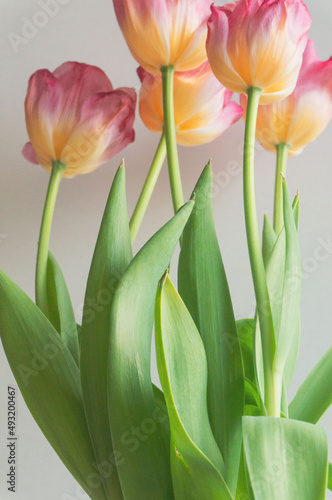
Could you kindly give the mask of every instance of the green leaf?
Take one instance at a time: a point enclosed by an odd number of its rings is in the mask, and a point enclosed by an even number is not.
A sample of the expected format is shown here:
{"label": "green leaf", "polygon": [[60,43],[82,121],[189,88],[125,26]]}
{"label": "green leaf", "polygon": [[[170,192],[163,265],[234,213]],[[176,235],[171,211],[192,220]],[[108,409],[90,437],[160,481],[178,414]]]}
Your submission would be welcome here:
{"label": "green leaf", "polygon": [[243,417],[243,437],[246,463],[255,500],[325,500],[327,480],[328,454],[328,443],[325,431],[317,426],[293,420],[264,417]]}
{"label": "green leaf", "polygon": [[[107,383],[108,352],[110,337],[110,322],[111,308],[116,288],[125,270],[132,259],[132,255],[125,189],[125,169],[121,166],[116,173],[107,202],[96,245],[89,274],[85,297],[81,337],[81,375],[84,403],[89,428],[97,459],[108,496],[111,500],[121,500],[123,497],[117,470],[114,461],[114,453],[109,422],[107,396],[108,392]],[[113,473],[108,472],[106,463]]]}
{"label": "green leaf", "polygon": [[111,337],[109,355],[109,412],[114,449],[123,458],[118,470],[125,500],[136,500],[140,498],[147,500],[174,500],[171,481],[169,458],[169,446],[165,446],[165,435],[161,423],[165,421],[165,417],[156,405],[154,396],[150,370],[151,346],[155,301],[158,282],[168,266],[177,243],[193,207],[192,201],[187,204],[160,230],[150,239],[135,257],[127,269],[116,291],[111,312]]}
{"label": "green leaf", "polygon": [[77,323],[76,325],[78,337],[79,347],[80,345],[81,333],[82,327],[81,325]]}
{"label": "green leaf", "polygon": [[194,322],[167,275],[162,280],[158,289],[156,304],[156,320],[155,324],[158,371],[164,392],[169,415],[171,431],[171,465],[174,491],[176,500],[231,500],[232,497],[221,474],[224,470],[224,463],[210,426],[207,405],[207,362],[203,344]]}
{"label": "green leaf", "polygon": [[164,417],[160,420],[163,420],[159,423],[161,424],[161,429],[163,433],[164,437],[165,446],[169,448],[170,438],[170,427],[168,415],[167,407],[164,395],[162,391],[156,386],[153,383],[153,390],[155,401],[156,406],[160,408],[160,413],[164,415]]}
{"label": "green leaf", "polygon": [[94,466],[95,459],[85,418],[80,385],[79,370],[72,356],[62,341],[58,333],[40,310],[17,285],[12,282],[4,273],[0,271],[0,316],[1,338],[7,358],[23,397],[34,419],[60,458],[71,473],[93,500],[106,500],[101,478]]}
{"label": "green leaf", "polygon": [[269,218],[267,214],[265,212],[264,219],[263,229],[262,246],[262,250],[264,263],[265,267],[269,259],[277,240],[277,236],[274,230]]}
{"label": "green leaf", "polygon": [[328,489],[332,491],[332,464],[330,463],[329,463],[328,480]]}
{"label": "green leaf", "polygon": [[[290,339],[290,344],[289,351],[285,365],[284,374],[284,381],[285,387],[283,393],[283,397],[286,402],[286,391],[289,387],[295,371],[297,360],[300,343],[301,329],[300,308],[299,308],[297,316],[294,320],[294,332]],[[296,231],[298,231],[299,219],[299,194],[297,194],[293,201],[292,208]],[[296,237],[293,230],[293,238],[296,247]],[[301,270],[298,268],[299,277],[301,274]],[[299,246],[297,242],[297,246],[299,250]]]}
{"label": "green leaf", "polygon": [[311,371],[300,387],[289,407],[289,412],[290,418],[303,421],[309,422],[314,424],[317,423],[332,404],[332,346]]}
{"label": "green leaf", "polygon": [[293,341],[293,337],[299,334],[298,323],[300,306],[301,286],[301,256],[297,232],[293,214],[291,202],[287,185],[283,180],[283,200],[285,228],[286,249],[285,254],[285,266],[284,283],[282,297],[282,306],[279,333],[277,337],[277,345],[274,363],[274,370],[279,373],[283,373],[289,355],[290,347],[296,345]]}
{"label": "green leaf", "polygon": [[250,492],[247,479],[246,465],[245,462],[244,453],[243,449],[242,449],[238,481],[236,493],[235,500],[251,500],[253,496],[250,496]]}
{"label": "green leaf", "polygon": [[231,491],[235,494],[241,451],[241,421],[244,405],[244,379],[242,357],[229,289],[214,225],[212,205],[212,173],[211,166],[207,164],[194,190],[195,196],[195,207],[184,231],[182,247],[179,260],[178,280],[179,291],[201,335],[206,351],[208,367],[208,409],[212,430],[225,461],[227,483]]}
{"label": "green leaf", "polygon": [[255,414],[260,415],[266,415],[266,409],[262,398],[258,389],[256,385],[249,380],[245,378],[245,398],[246,406],[250,405],[251,406],[256,406],[258,410],[258,412],[255,411]]}
{"label": "green leaf", "polygon": [[245,377],[254,383],[256,382],[253,349],[253,343],[254,319],[243,319],[238,321],[237,319],[236,324],[238,332],[238,336],[240,343],[244,368],[244,373]]}
{"label": "green leaf", "polygon": [[300,201],[299,192],[298,192],[293,201],[293,202],[292,206],[295,223],[295,225],[298,232],[299,224],[299,207]]}
{"label": "green leaf", "polygon": [[[162,280],[157,292],[155,329],[156,333],[156,346],[158,370],[170,417],[171,431],[174,445],[181,453],[181,436],[184,431],[200,450],[214,465],[219,472],[224,473],[224,465],[222,457],[213,435],[209,420],[207,406],[207,364],[204,346],[198,331],[188,311],[167,275]],[[176,437],[179,431],[179,442]],[[187,457],[183,456],[184,461]]]}
{"label": "green leaf", "polygon": [[[275,364],[274,368],[278,375],[284,403],[284,411],[286,394],[282,387],[288,388],[293,375],[296,363],[300,339],[300,312],[301,262],[298,238],[293,210],[288,191],[287,185],[284,180],[283,184],[284,196],[284,214],[285,226],[280,233],[270,254],[265,254],[266,277],[268,286],[273,319],[276,344]],[[261,339],[258,321],[256,319],[254,332],[255,344],[255,353],[256,373],[261,394],[264,394],[264,384]]]}
{"label": "green leaf", "polygon": [[74,312],[69,293],[63,274],[54,256],[49,252],[48,256],[47,271],[47,300],[49,319],[57,331],[59,332],[64,343],[68,348],[77,364],[79,364],[79,344],[77,328]]}

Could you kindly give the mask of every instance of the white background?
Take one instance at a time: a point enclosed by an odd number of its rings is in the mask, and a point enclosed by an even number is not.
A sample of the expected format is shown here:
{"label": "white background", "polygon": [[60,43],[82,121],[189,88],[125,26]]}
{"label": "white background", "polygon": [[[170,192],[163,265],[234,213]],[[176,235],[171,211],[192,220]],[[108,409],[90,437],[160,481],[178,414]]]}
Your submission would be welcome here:
{"label": "white background", "polygon": [[[21,155],[21,148],[27,140],[24,119],[23,105],[29,76],[39,68],[54,69],[64,61],[73,60],[97,65],[105,71],[115,86],[132,86],[139,89],[139,82],[135,72],[137,65],[130,55],[116,22],[111,0],[62,0],[57,13],[47,18],[44,26],[38,28],[31,38],[14,49],[7,34],[12,33],[22,36],[22,28],[27,19],[37,24],[43,21],[37,14],[42,10],[37,0],[1,0],[0,13],[1,80],[0,85],[1,106],[0,123],[1,152],[0,159],[0,267],[32,297],[34,292],[34,269],[40,220],[49,176],[40,167],[29,164]],[[300,156],[290,160],[287,178],[293,193],[300,189],[301,203],[300,234],[304,274],[302,302],[302,340],[298,365],[290,393],[291,398],[304,377],[331,345],[332,255],[328,254],[326,261],[318,262],[314,257],[321,240],[329,242],[332,238],[332,123],[324,134]],[[79,320],[87,275],[102,213],[115,170],[123,155],[126,159],[128,203],[130,214],[138,196],[159,138],[146,130],[137,116],[136,125],[136,142],[94,173],[62,182],[57,204],[52,234],[51,248],[64,272]],[[247,317],[253,310],[254,299],[247,255],[242,202],[241,151],[244,126],[242,120],[211,144],[204,147],[180,149],[181,165],[185,197],[188,198],[206,161],[211,157],[216,181],[214,203],[217,228],[234,303],[237,318]],[[1,348],[0,387],[0,497],[4,500],[66,500],[66,494],[79,500],[76,484],[42,435],[29,413],[21,397],[18,398],[18,486],[16,494],[8,493],[5,486],[6,460],[6,431],[5,418],[7,385],[15,382]],[[135,245],[136,251],[172,214],[167,172],[164,168]],[[315,39],[319,56],[325,60],[332,54],[332,3],[325,0],[306,0],[313,19],[311,37]],[[274,172],[274,157],[257,146],[256,177],[259,217],[266,211],[271,215]],[[331,412],[320,422],[327,430],[332,444]],[[230,174],[230,168],[236,164],[238,174]],[[156,379],[156,368],[153,364],[153,374]]]}

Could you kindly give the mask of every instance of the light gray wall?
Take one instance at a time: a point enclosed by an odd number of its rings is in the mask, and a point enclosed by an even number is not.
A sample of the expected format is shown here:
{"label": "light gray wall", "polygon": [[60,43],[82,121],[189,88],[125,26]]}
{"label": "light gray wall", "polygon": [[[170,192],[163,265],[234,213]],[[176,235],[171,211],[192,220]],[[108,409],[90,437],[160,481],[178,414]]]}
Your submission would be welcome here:
{"label": "light gray wall", "polygon": [[[34,0],[1,0],[0,12],[1,34],[0,40],[1,62],[0,94],[1,98],[0,133],[1,142],[0,221],[0,267],[29,294],[33,297],[34,269],[40,218],[49,176],[40,167],[29,164],[21,155],[21,149],[27,139],[24,121],[23,104],[29,76],[36,70],[44,67],[52,70],[66,60],[74,60],[100,66],[108,75],[115,86],[133,86],[139,88],[135,62],[131,57],[116,22],[111,0],[61,0],[57,0],[59,8],[53,17],[44,18],[45,25],[14,49],[8,37],[10,32],[22,36],[22,27],[27,20],[42,24],[43,19],[37,16],[43,2]],[[299,188],[301,197],[301,216],[300,233],[304,274],[302,302],[302,341],[298,364],[291,390],[291,396],[311,368],[331,345],[332,263],[331,253],[323,262],[315,260],[315,253],[323,241],[332,242],[332,123],[324,134],[301,155],[289,162],[288,182],[293,193]],[[51,247],[65,274],[78,318],[80,314],[87,274],[102,212],[115,170],[124,153],[127,167],[128,210],[132,211],[159,138],[147,131],[137,117],[136,125],[137,141],[93,174],[63,181],[60,190],[53,227]],[[244,126],[242,122],[232,127],[223,137],[204,147],[180,149],[182,174],[185,194],[187,199],[205,163],[211,157],[216,178],[214,204],[217,227],[237,317],[242,319],[252,313],[254,301],[246,247],[242,201],[241,150]],[[75,483],[41,434],[22,401],[19,397],[18,442],[19,476],[16,500],[66,500],[66,494],[80,500]],[[135,245],[136,251],[155,230],[172,215],[171,202],[166,169],[164,169]],[[307,0],[313,19],[311,37],[315,39],[319,54],[324,61],[332,54],[332,3],[325,0]],[[257,194],[260,219],[266,210],[271,216],[274,169],[274,157],[257,146]],[[4,486],[6,425],[5,421],[6,387],[14,381],[1,347],[0,390],[0,497],[4,500],[15,498]],[[331,411],[322,422],[332,442]],[[236,175],[229,173],[234,161],[238,166]]]}

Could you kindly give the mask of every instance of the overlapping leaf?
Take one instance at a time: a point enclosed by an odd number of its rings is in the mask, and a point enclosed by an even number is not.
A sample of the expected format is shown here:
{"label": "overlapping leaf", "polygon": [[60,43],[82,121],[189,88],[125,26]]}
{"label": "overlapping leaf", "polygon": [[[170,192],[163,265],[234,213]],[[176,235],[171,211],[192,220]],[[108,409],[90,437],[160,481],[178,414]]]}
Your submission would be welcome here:
{"label": "overlapping leaf", "polygon": [[151,345],[155,300],[158,283],[168,266],[177,243],[193,207],[192,201],[187,204],[159,231],[151,238],[135,257],[127,269],[116,290],[111,313],[111,337],[109,353],[109,411],[113,443],[114,447],[121,459],[118,470],[125,500],[137,500],[138,496],[145,500],[170,500],[174,498],[170,472],[169,455],[169,445],[165,445],[165,433],[162,424],[165,420],[165,416],[155,401],[150,371]]}
{"label": "overlapping leaf", "polygon": [[78,332],[74,312],[69,293],[63,274],[54,256],[49,252],[48,256],[47,275],[47,295],[49,319],[58,332],[59,332],[64,343],[68,348],[77,364],[79,364],[79,345]]}
{"label": "overlapping leaf", "polygon": [[245,457],[251,485],[255,500],[325,500],[326,494],[328,459],[328,446],[326,433],[322,428],[306,423],[292,420],[264,417],[243,417],[243,433]]}
{"label": "overlapping leaf", "polygon": [[212,430],[225,461],[227,482],[232,492],[235,493],[241,452],[241,421],[244,405],[244,378],[241,352],[229,289],[214,225],[212,205],[212,173],[211,166],[207,164],[194,190],[195,196],[195,207],[184,232],[180,256],[178,277],[179,291],[201,335],[205,348],[208,366],[208,408]]}
{"label": "overlapping leaf", "polygon": [[69,351],[62,341],[58,333],[40,310],[17,285],[12,282],[4,273],[0,271],[0,328],[1,338],[8,361],[26,403],[36,422],[67,468],[93,500],[106,500],[101,478],[94,466],[95,458],[84,413],[78,367]]}
{"label": "overlapping leaf", "polygon": [[289,407],[289,414],[291,418],[312,423],[317,423],[332,404],[332,346],[315,366],[300,387]]}
{"label": "overlapping leaf", "polygon": [[[283,399],[283,408],[285,412],[287,407],[285,390],[289,386],[295,367],[298,352],[300,337],[300,298],[301,276],[301,263],[299,245],[297,233],[298,213],[298,205],[299,201],[297,196],[292,204],[290,199],[287,185],[284,180],[283,186],[285,226],[280,233],[272,250],[273,234],[273,229],[266,215],[264,224],[263,239],[264,259],[274,325],[276,348],[274,364],[274,370],[279,376]],[[258,383],[262,394],[264,394],[264,381],[260,332],[257,317],[254,336],[255,340],[255,357]]]}
{"label": "overlapping leaf", "polygon": [[162,279],[157,294],[155,331],[156,329],[156,346],[158,369],[164,392],[169,415],[171,432],[171,462],[174,491],[176,500],[231,500],[232,497],[221,474],[224,473],[224,463],[210,426],[207,405],[207,362],[203,344],[194,322],[167,275]]}
{"label": "overlapping leaf", "polygon": [[106,206],[95,249],[89,274],[85,298],[81,336],[81,377],[85,409],[90,432],[98,463],[100,467],[108,497],[112,500],[122,500],[122,493],[113,455],[113,449],[109,422],[107,396],[107,379],[108,351],[110,336],[110,317],[113,298],[119,281],[132,258],[129,224],[126,204],[125,183],[125,170],[122,165],[117,171]]}

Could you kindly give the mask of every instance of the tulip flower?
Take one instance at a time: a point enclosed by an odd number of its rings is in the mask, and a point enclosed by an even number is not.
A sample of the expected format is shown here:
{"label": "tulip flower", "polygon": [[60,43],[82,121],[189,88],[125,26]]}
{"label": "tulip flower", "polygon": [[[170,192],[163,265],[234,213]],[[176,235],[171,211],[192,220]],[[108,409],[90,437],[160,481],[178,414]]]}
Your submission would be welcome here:
{"label": "tulip flower", "polygon": [[211,0],[113,0],[116,15],[121,29],[131,52],[136,61],[147,71],[152,74],[163,74],[163,101],[165,124],[165,135],[169,173],[174,210],[176,212],[184,203],[179,163],[178,158],[174,120],[173,91],[173,79],[174,71],[189,71],[201,66],[206,59],[206,51],[205,46],[207,34],[207,20],[210,14],[210,6]]}
{"label": "tulip flower", "polygon": [[[221,85],[212,72],[208,61],[198,68],[189,72],[176,72],[174,76],[174,102],[175,124],[177,131],[177,143],[188,146],[204,144],[216,138],[243,115],[243,110],[237,103],[231,102],[232,92]],[[139,99],[139,109],[141,118],[148,129],[154,132],[162,133],[164,125],[162,95],[162,77],[150,74],[140,67],[138,73],[142,83]]]}
{"label": "tulip flower", "polygon": [[206,58],[205,44],[207,35],[207,20],[210,14],[210,0],[113,0],[116,16],[125,39],[133,56],[142,67],[151,73],[155,74],[160,72],[161,67],[174,66],[177,71],[188,71],[201,65]]}
{"label": "tulip flower", "polygon": [[[283,101],[269,105],[259,106],[257,120],[256,137],[265,149],[274,151],[278,145],[283,143],[289,146],[288,156],[292,156],[300,153],[306,145],[316,139],[320,133],[324,130],[332,116],[332,56],[328,61],[322,62],[319,58],[312,40],[308,40],[297,84],[293,93]],[[245,109],[246,99],[241,97],[241,102]]]}
{"label": "tulip flower", "polygon": [[52,171],[52,163],[57,162],[64,165],[63,177],[67,177],[90,172],[95,169],[134,140],[133,122],[135,117],[136,95],[134,89],[122,88],[114,90],[110,81],[103,71],[96,67],[74,62],[68,62],[63,64],[52,73],[45,69],[36,71],[30,78],[25,103],[26,124],[30,141],[23,149],[23,154],[29,161],[39,164],[48,171]]}
{"label": "tulip flower", "polygon": [[41,226],[38,249],[36,272],[36,303],[48,317],[47,276],[48,251],[51,227],[57,194],[61,178],[91,172],[134,140],[133,122],[135,117],[136,95],[134,89],[124,88],[114,90],[110,81],[103,71],[96,67],[74,62],[68,62],[63,64],[52,73],[45,69],[36,72],[30,77],[25,105],[26,123],[30,141],[23,149],[24,156],[30,161],[38,164],[51,173]]}
{"label": "tulip flower", "polygon": [[[297,84],[293,93],[283,101],[258,107],[256,137],[266,150],[277,152],[277,162],[275,186],[274,221],[274,229],[278,235],[283,226],[283,210],[282,197],[281,174],[285,175],[286,171],[287,157],[299,154],[307,144],[316,139],[320,133],[324,130],[332,116],[332,58],[324,62],[319,59],[313,40],[308,40]],[[247,100],[245,96],[241,96],[241,104],[246,111]]]}
{"label": "tulip flower", "polygon": [[301,0],[241,0],[221,7],[211,7],[212,13],[208,23],[207,55],[213,71],[223,85],[234,92],[246,94],[248,89],[254,87],[262,90],[261,104],[267,104],[281,100],[291,94],[295,87],[302,60],[303,53],[306,46],[308,32],[311,22],[311,18],[305,5]]}
{"label": "tulip flower", "polygon": [[301,0],[239,0],[221,7],[211,7],[212,13],[208,21],[207,55],[213,72],[221,83],[231,91],[249,95],[248,99],[244,143],[243,168],[243,185],[246,231],[249,255],[261,334],[262,353],[264,370],[264,402],[269,416],[280,417],[280,388],[272,370],[273,360],[272,340],[275,334],[270,300],[261,248],[255,196],[254,151],[256,121],[259,104],[269,104],[282,100],[292,93],[296,84],[306,46],[311,19],[307,9]]}

